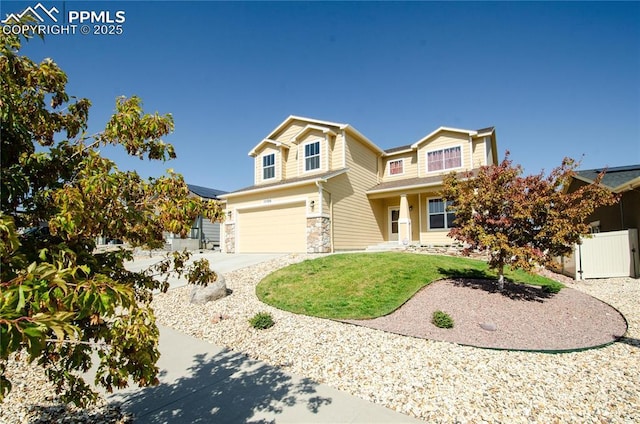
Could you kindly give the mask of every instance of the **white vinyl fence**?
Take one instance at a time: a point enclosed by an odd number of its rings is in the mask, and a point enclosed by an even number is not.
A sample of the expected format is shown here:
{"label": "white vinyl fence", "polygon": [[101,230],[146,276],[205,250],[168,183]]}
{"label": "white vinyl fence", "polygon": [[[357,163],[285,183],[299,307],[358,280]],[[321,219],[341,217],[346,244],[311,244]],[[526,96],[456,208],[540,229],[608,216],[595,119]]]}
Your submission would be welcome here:
{"label": "white vinyl fence", "polygon": [[582,244],[575,245],[573,254],[568,257],[559,259],[559,266],[563,274],[573,277],[577,280],[582,279],[622,277],[632,277],[636,278],[640,276],[640,255],[638,243],[638,229],[633,229],[626,230],[598,233],[582,240]]}

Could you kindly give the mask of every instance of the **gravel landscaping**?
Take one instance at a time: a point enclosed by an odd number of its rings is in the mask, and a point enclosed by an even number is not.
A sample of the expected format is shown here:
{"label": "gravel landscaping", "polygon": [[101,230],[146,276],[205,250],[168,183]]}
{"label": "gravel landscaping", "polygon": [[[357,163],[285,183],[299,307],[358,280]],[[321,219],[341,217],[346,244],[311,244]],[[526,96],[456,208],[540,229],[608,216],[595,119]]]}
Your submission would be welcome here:
{"label": "gravel landscaping", "polygon": [[[493,280],[458,279],[437,281],[422,289],[401,307],[389,315],[367,320],[345,320],[345,322],[386,331],[398,334],[481,347],[518,350],[560,351],[573,350],[605,345],[623,337],[627,330],[627,325],[623,316],[609,305],[578,290],[568,287],[555,294],[549,293],[538,287],[506,282],[504,292],[498,291]],[[439,309],[451,316],[455,324],[453,328],[439,328],[431,323],[431,315]]]}
{"label": "gravel landscaping", "polygon": [[[234,292],[226,298],[201,306],[189,305],[190,287],[183,287],[156,296],[153,304],[159,323],[191,335],[248,355],[289,371],[409,415],[435,422],[602,422],[626,423],[640,422],[640,280],[627,278],[569,283],[570,288],[595,297],[613,306],[624,315],[628,323],[628,332],[621,341],[600,349],[558,354],[490,350],[464,346],[453,343],[399,335],[360,326],[288,313],[265,305],[255,297],[255,286],[266,275],[276,269],[314,256],[310,255],[290,255],[242,270],[225,274],[228,287]],[[21,417],[27,417],[30,405],[41,401],[39,390],[27,383],[22,387],[16,387],[0,410],[0,422],[29,422],[25,420],[8,421],[10,417],[22,410]],[[276,325],[267,330],[254,330],[248,323],[249,318],[262,311],[272,313]],[[13,364],[12,372],[20,372],[20,364]],[[98,421],[110,422],[106,415],[105,411]]]}

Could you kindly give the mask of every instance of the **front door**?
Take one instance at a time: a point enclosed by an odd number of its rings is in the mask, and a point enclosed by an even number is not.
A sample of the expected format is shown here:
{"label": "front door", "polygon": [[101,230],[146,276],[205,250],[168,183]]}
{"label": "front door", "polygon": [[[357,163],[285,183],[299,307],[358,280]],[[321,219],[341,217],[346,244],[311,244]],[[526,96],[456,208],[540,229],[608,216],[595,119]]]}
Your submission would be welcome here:
{"label": "front door", "polygon": [[395,207],[389,209],[389,241],[398,241],[398,237],[399,229],[398,221],[400,216],[400,209]]}

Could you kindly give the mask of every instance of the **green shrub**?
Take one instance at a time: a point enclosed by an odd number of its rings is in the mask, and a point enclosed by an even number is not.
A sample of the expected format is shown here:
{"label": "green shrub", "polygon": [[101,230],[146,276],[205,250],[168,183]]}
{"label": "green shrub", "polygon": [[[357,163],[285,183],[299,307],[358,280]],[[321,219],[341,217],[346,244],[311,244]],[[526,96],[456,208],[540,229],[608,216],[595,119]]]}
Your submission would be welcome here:
{"label": "green shrub", "polygon": [[563,286],[559,283],[555,283],[557,284],[552,284],[546,285],[542,287],[543,292],[549,293],[556,294],[560,292]]}
{"label": "green shrub", "polygon": [[274,323],[272,316],[266,312],[260,312],[253,316],[249,321],[252,327],[256,329],[266,329],[272,327]]}
{"label": "green shrub", "polygon": [[454,328],[454,322],[450,315],[442,311],[438,310],[433,313],[432,319],[432,323],[436,326],[440,328]]}

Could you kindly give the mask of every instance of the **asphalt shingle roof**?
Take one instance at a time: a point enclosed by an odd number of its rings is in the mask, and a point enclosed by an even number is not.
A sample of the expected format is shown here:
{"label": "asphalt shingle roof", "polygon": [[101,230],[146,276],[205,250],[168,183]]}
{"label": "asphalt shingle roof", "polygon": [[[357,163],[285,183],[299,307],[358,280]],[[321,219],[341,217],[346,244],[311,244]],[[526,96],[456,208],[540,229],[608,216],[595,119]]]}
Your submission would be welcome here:
{"label": "asphalt shingle roof", "polygon": [[271,183],[248,186],[234,191],[230,193],[233,194],[256,189],[261,189],[282,186],[307,181],[313,181],[319,179],[331,178],[332,177],[340,174],[348,170],[348,168],[340,168],[342,169],[334,170],[329,172],[318,174],[314,174],[309,176],[290,178]]}
{"label": "asphalt shingle roof", "polygon": [[388,149],[385,149],[385,153],[389,154],[400,151],[407,150],[412,148],[412,145],[408,144],[410,145],[405,145]]}
{"label": "asphalt shingle roof", "polygon": [[211,199],[218,199],[218,196],[222,195],[227,193],[227,192],[191,184],[187,184],[189,190],[194,194],[202,198]]}
{"label": "asphalt shingle roof", "polygon": [[624,166],[619,167],[603,168],[576,171],[576,174],[583,179],[593,181],[597,178],[598,174],[604,170],[605,174],[602,179],[601,183],[610,188],[613,189],[640,177],[640,164]]}

